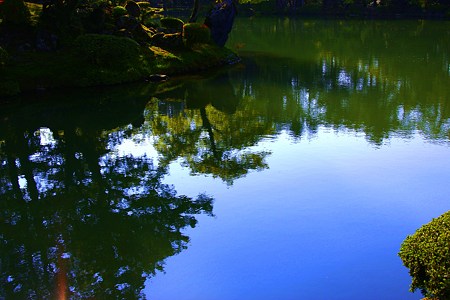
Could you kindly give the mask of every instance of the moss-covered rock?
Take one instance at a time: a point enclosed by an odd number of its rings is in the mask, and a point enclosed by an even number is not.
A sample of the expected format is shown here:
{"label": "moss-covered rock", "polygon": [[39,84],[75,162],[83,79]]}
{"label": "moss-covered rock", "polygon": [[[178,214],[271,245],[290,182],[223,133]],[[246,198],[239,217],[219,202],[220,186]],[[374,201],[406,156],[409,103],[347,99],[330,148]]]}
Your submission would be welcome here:
{"label": "moss-covered rock", "polygon": [[152,40],[152,44],[159,47],[167,49],[180,49],[183,45],[183,41],[181,33],[163,34],[165,33],[158,33],[153,36]]}
{"label": "moss-covered rock", "polygon": [[160,20],[161,26],[167,29],[172,30],[176,32],[182,32],[183,27],[184,23],[181,19],[170,17],[165,17],[167,18],[163,18]]}
{"label": "moss-covered rock", "polygon": [[183,26],[183,38],[186,45],[186,46],[190,47],[195,44],[198,43],[202,44],[207,44],[211,42],[211,37],[210,30],[206,25],[198,23],[188,23]]}
{"label": "moss-covered rock", "polygon": [[110,35],[90,34],[86,34],[78,37],[75,41],[74,45],[77,52],[83,57],[93,64],[100,66],[112,66],[116,64],[125,64],[130,63],[132,64],[139,60],[140,50],[139,44],[134,40],[124,37],[119,37]]}
{"label": "moss-covered rock", "polygon": [[450,299],[450,210],[439,217],[434,219],[429,223],[423,226],[412,235],[408,236],[402,244],[399,255],[402,260],[404,265],[409,268],[409,272],[412,277],[411,291],[420,290],[427,297],[439,299]]}
{"label": "moss-covered rock", "polygon": [[120,6],[115,6],[112,10],[112,14],[113,16],[116,20],[122,16],[127,15],[128,13],[125,7],[118,5]]}

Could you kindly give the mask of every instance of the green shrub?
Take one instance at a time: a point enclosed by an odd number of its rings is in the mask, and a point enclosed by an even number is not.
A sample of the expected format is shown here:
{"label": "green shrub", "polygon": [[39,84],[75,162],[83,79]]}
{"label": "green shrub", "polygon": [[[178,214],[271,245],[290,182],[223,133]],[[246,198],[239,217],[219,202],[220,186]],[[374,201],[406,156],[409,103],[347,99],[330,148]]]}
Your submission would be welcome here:
{"label": "green shrub", "polygon": [[434,219],[429,223],[423,226],[412,235],[408,236],[402,244],[399,255],[402,260],[404,265],[409,268],[409,272],[412,278],[411,291],[415,291],[417,289],[421,290],[422,294],[427,297],[441,299],[450,299],[450,210],[439,217]]}
{"label": "green shrub", "polygon": [[138,61],[140,53],[140,45],[135,41],[125,37],[119,37],[110,35],[90,34],[86,34],[78,37],[75,41],[75,49],[80,55],[85,57],[87,60],[96,65],[103,66],[111,66],[119,64],[135,63]]}
{"label": "green shrub", "polygon": [[185,42],[186,46],[192,46],[192,45],[197,43],[201,43],[205,44],[210,43],[211,39],[210,34],[210,30],[206,25],[198,23],[188,23],[183,26],[183,38]]}
{"label": "green shrub", "polygon": [[20,0],[5,0],[1,6],[2,7],[0,17],[2,17],[4,23],[10,23],[16,25],[27,24],[30,20],[30,12],[24,1]]}
{"label": "green shrub", "polygon": [[112,11],[112,14],[115,19],[119,18],[120,17],[128,14],[128,13],[125,7],[121,6],[115,6]]}
{"label": "green shrub", "polygon": [[177,18],[169,17],[165,17],[167,18],[162,18],[160,21],[162,27],[169,29],[172,29],[177,31],[180,32],[182,31],[184,23],[183,21]]}
{"label": "green shrub", "polygon": [[7,51],[1,47],[0,48],[0,68],[4,67],[7,63],[9,60],[9,55]]}

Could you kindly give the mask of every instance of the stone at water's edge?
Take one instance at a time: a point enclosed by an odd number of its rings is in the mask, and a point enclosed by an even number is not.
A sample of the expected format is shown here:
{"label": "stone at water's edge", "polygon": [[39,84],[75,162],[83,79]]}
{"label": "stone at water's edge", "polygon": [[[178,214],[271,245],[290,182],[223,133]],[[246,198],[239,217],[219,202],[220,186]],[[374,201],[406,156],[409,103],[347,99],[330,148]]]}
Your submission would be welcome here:
{"label": "stone at water's edge", "polygon": [[224,0],[214,6],[206,17],[205,21],[205,25],[209,27],[211,31],[211,37],[214,42],[219,46],[223,47],[228,39],[228,35],[231,31],[237,11],[235,4],[233,0]]}
{"label": "stone at water's edge", "polygon": [[148,81],[153,82],[159,82],[168,80],[170,78],[166,75],[162,74],[153,74],[149,76],[148,77]]}

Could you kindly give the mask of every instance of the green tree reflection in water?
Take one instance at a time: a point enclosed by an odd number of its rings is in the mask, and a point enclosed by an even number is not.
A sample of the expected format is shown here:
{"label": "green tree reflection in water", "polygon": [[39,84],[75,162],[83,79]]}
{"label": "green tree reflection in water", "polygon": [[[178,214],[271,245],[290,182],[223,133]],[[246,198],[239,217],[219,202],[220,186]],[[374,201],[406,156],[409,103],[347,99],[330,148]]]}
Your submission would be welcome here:
{"label": "green tree reflection in water", "polygon": [[261,19],[237,22],[230,40],[230,46],[237,45],[246,66],[244,72],[237,71],[231,76],[233,85],[239,87],[239,93],[248,99],[255,99],[261,114],[273,117],[273,122],[284,125],[294,135],[301,136],[302,132],[314,133],[318,125],[344,130],[354,130],[365,134],[368,141],[376,145],[382,144],[393,135],[401,135],[407,137],[419,131],[428,140],[450,140],[450,89],[450,50],[448,22],[412,21],[338,21],[282,19]]}
{"label": "green tree reflection in water", "polygon": [[[241,108],[240,97],[236,95],[227,74],[223,73],[209,80],[186,80],[176,89],[158,95],[153,100],[153,106],[149,108],[149,124],[156,138],[155,147],[161,156],[160,163],[164,166],[181,157],[183,165],[189,168],[192,174],[207,174],[220,178],[229,185],[232,185],[234,180],[246,175],[251,170],[262,170],[268,167],[264,158],[270,153],[263,151],[255,151],[248,148],[257,144],[263,137],[275,134],[276,130],[273,123],[269,122],[250,107]],[[159,101],[159,99],[172,100],[172,102]]]}
{"label": "green tree reflection in water", "polygon": [[[0,113],[0,283],[0,296],[45,298],[56,293],[56,286],[78,298],[139,298],[145,278],[161,268],[165,258],[184,249],[189,239],[182,229],[195,224],[195,213],[212,213],[212,200],[202,194],[195,199],[176,195],[174,189],[161,182],[173,162],[181,162],[194,174],[207,174],[221,179],[229,185],[253,170],[262,170],[269,167],[265,161],[268,153],[255,147],[263,139],[274,139],[284,132],[297,139],[316,135],[322,127],[364,135],[370,144],[378,146],[398,135],[407,138],[419,134],[427,140],[450,141],[450,86],[448,29],[433,28],[443,23],[406,22],[406,30],[381,22],[300,21],[284,20],[276,22],[255,20],[250,31],[236,29],[247,44],[243,49],[243,64],[207,80],[185,78],[140,91],[128,86],[96,95],[70,97],[66,94],[56,95],[54,101],[37,101],[23,107],[1,108]],[[134,156],[117,151],[125,141],[150,141],[158,156]]]}
{"label": "green tree reflection in water", "polygon": [[[121,100],[121,116],[112,121],[110,112],[102,113],[114,106],[114,102],[105,98],[106,104],[92,105],[90,111],[86,111],[86,104],[81,105],[84,116],[92,122],[83,122],[83,115],[74,113],[76,107],[66,110],[68,104],[53,108],[54,116],[48,106],[42,111],[32,108],[33,113],[15,110],[13,115],[5,113],[2,117],[0,157],[0,295],[12,299],[46,299],[69,296],[76,299],[93,298],[129,299],[140,298],[145,279],[163,268],[164,259],[181,251],[187,247],[190,238],[182,231],[188,226],[195,227],[196,223],[195,215],[201,213],[212,215],[212,198],[201,194],[195,199],[184,196],[177,196],[174,188],[160,181],[167,172],[166,166],[155,164],[152,158],[145,156],[122,155],[109,150],[131,135],[137,129],[131,124],[142,115],[143,107],[148,99],[142,96],[127,99],[126,110]],[[35,127],[36,124],[46,124],[50,127]]]}

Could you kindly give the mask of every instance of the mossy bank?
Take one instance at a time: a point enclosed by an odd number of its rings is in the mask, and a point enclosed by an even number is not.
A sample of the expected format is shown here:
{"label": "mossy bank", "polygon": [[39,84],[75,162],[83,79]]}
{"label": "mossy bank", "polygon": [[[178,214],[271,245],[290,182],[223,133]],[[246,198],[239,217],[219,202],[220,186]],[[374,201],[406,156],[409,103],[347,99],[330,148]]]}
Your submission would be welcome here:
{"label": "mossy bank", "polygon": [[[210,39],[210,30],[202,23],[187,23],[175,18],[165,18],[152,11],[152,18],[143,18],[145,10],[155,10],[150,7],[141,8],[136,2],[128,1],[126,8],[119,6],[113,7],[109,6],[101,7],[103,23],[96,30],[92,29],[94,11],[87,13],[88,17],[78,16],[81,25],[76,28],[57,27],[51,11],[43,14],[41,5],[27,4],[31,13],[18,24],[4,19],[0,26],[0,97],[5,97],[31,90],[42,89],[111,85],[159,78],[154,74],[172,75],[194,73],[203,70],[234,63],[238,60],[237,55],[227,48],[218,46]],[[33,19],[32,16],[40,16]]]}
{"label": "mossy bank", "polygon": [[[57,52],[28,52],[16,57],[9,57],[2,67],[0,96],[14,95],[22,91],[63,87],[76,87],[117,84],[145,80],[156,74],[172,75],[198,72],[198,71],[233,63],[239,58],[229,49],[215,46],[211,44],[195,44],[190,49],[174,50],[165,49],[155,46],[142,47],[137,44],[133,45],[133,41],[126,38],[116,38],[111,44],[116,46],[108,49],[102,47],[105,53],[101,51],[90,52],[78,47]],[[122,49],[124,53],[115,50],[125,44],[132,47]]]}

